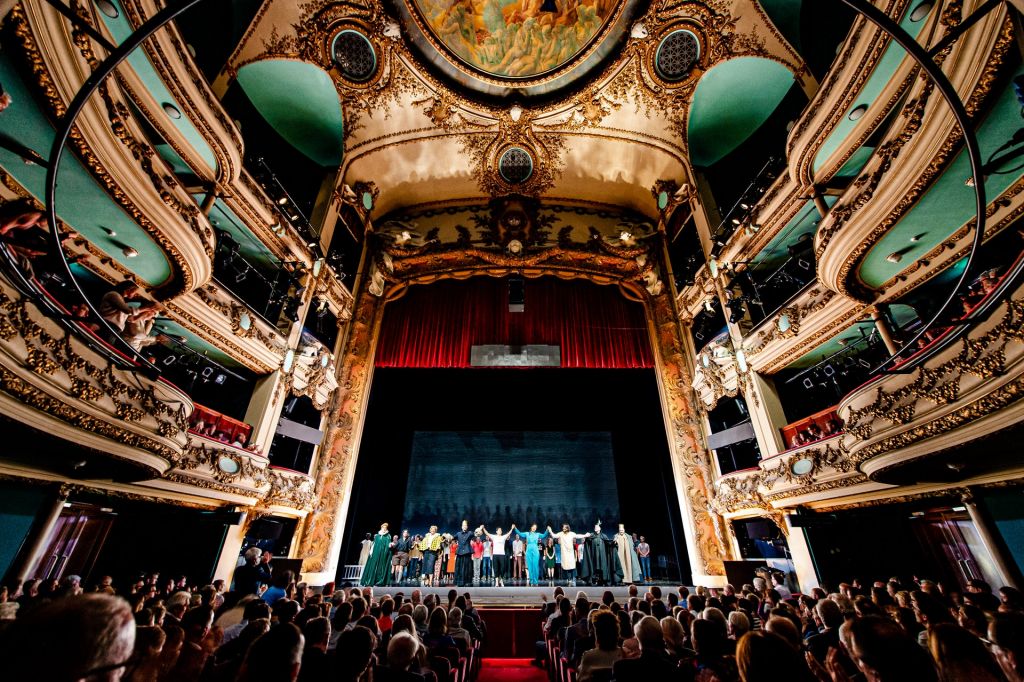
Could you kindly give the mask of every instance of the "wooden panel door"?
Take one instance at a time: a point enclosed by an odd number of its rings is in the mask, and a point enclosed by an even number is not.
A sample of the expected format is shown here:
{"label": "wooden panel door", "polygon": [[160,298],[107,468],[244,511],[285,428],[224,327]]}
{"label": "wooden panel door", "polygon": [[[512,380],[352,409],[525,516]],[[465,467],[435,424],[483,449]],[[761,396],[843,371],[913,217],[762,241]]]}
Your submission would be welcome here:
{"label": "wooden panel door", "polygon": [[47,549],[44,554],[36,576],[45,579],[60,579],[67,575],[80,575],[83,579],[83,584],[88,579],[115,517],[113,514],[101,511],[95,507],[80,505],[72,505],[63,510],[51,534]]}

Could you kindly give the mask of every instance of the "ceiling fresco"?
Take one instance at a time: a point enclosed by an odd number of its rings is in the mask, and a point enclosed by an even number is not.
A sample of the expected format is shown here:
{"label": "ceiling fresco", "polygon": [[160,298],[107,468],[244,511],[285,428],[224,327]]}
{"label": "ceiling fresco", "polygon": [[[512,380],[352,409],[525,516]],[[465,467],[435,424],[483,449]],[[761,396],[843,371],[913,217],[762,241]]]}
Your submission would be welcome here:
{"label": "ceiling fresco", "polygon": [[577,81],[614,50],[620,43],[638,0],[393,0],[407,32],[422,56],[455,82],[484,94],[503,97],[515,94],[522,96],[546,95]]}
{"label": "ceiling fresco", "polygon": [[496,77],[509,78],[527,78],[553,71],[572,60],[588,46],[606,24],[619,3],[608,0],[563,0],[559,2],[536,0],[413,0],[412,5],[418,11],[435,38],[452,54],[470,67]]}

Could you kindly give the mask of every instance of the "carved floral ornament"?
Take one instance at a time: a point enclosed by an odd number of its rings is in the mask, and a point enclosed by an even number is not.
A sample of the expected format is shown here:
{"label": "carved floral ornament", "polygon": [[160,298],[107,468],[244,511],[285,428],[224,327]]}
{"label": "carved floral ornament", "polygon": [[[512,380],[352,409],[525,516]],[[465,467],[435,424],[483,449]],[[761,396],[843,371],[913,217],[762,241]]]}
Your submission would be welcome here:
{"label": "carved floral ornament", "polygon": [[[609,113],[627,106],[643,119],[660,118],[667,126],[638,121],[636,130],[609,130],[617,137],[661,149],[685,168],[686,117],[694,87],[702,74],[720,61],[742,56],[756,56],[781,62],[798,74],[804,66],[756,2],[744,3],[740,17],[733,1],[663,0],[652,4],[625,35],[622,53],[607,63],[589,85],[537,108],[525,103],[499,107],[466,97],[432,72],[432,65],[425,63],[378,0],[359,0],[347,3],[320,1],[303,3],[295,10],[273,2],[265,3],[227,72],[232,76],[247,64],[268,59],[299,59],[315,64],[332,75],[342,102],[346,140],[360,139],[356,146],[369,148],[412,143],[415,139],[392,139],[412,133],[436,136],[429,128],[390,131],[383,126],[396,108],[408,109],[411,103],[423,112],[424,122],[447,136],[455,134],[483,192],[494,197],[512,190],[532,196],[544,192],[563,171],[567,136],[602,125]],[[654,62],[662,37],[686,29],[699,43],[699,59],[687,76],[670,81],[661,76]],[[335,39],[346,31],[356,31],[371,45],[375,62],[373,74],[364,80],[354,80],[339,69],[332,51]],[[511,147],[521,147],[533,157],[534,174],[524,186],[510,187],[498,171],[498,161]],[[343,169],[369,149],[347,148]],[[373,116],[373,131],[359,134]],[[651,137],[650,130],[665,130],[664,137]]]}
{"label": "carved floral ornament", "polygon": [[[0,367],[0,389],[22,402],[74,426],[157,455],[172,463],[180,460],[178,441],[183,442],[191,405],[184,400],[173,402],[170,395],[160,396],[157,392],[158,384],[151,384],[107,364],[98,364],[87,354],[80,351],[81,345],[66,332],[58,336],[56,324],[47,320],[34,305],[18,295],[4,283],[0,295],[0,339],[6,347],[7,362],[17,362],[40,377],[40,386],[46,386],[47,391],[23,379],[6,367]],[[52,394],[54,389],[64,392],[69,399],[65,401]],[[89,404],[90,413],[76,407],[76,403]]]}
{"label": "carved floral ornament", "polygon": [[312,498],[312,487],[310,478],[299,473],[272,469],[266,459],[234,448],[207,442],[195,436],[190,436],[189,444],[185,449],[179,466],[167,477],[197,488],[219,492],[235,494],[257,499],[257,505],[279,505],[299,510],[307,510]]}
{"label": "carved floral ornament", "polygon": [[1007,301],[998,322],[994,313],[989,326],[974,337],[965,337],[957,347],[919,368],[910,377],[895,375],[883,378],[860,389],[845,400],[838,413],[845,423],[845,433],[823,442],[786,453],[761,463],[759,471],[721,477],[715,483],[714,507],[721,513],[768,506],[777,500],[833,491],[860,484],[868,480],[859,469],[872,458],[896,451],[975,422],[1024,398],[1024,379],[1016,377],[968,403],[958,404],[967,384],[974,390],[1004,375],[1009,367],[1008,358],[1018,359],[1024,348],[1024,300]]}

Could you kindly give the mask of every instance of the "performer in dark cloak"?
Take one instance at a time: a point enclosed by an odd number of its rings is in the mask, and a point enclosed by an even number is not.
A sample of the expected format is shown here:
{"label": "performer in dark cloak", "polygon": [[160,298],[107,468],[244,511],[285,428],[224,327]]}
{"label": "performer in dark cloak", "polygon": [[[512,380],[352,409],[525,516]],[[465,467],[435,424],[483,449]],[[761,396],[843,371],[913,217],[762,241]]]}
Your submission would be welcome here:
{"label": "performer in dark cloak", "polygon": [[456,585],[461,586],[466,586],[471,584],[472,580],[472,551],[471,542],[474,536],[474,532],[469,529],[468,521],[463,520],[461,526],[461,530],[455,533],[454,537],[457,542],[455,576]]}
{"label": "performer in dark cloak", "polygon": [[600,523],[595,525],[593,535],[586,540],[580,567],[580,578],[594,585],[602,585],[613,584],[621,579],[621,569],[615,551],[615,541],[602,532]]}

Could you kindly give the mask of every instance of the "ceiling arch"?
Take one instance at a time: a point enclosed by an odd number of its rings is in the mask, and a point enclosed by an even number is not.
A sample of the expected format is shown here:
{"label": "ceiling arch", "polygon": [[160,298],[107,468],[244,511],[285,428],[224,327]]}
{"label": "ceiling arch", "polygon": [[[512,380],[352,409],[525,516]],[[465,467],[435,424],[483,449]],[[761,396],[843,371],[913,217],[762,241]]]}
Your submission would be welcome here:
{"label": "ceiling arch", "polygon": [[712,165],[740,146],[766,121],[781,102],[794,84],[794,74],[784,65],[776,61],[759,57],[739,57],[718,64],[702,76],[695,90],[687,124],[687,135],[692,165],[704,167]]}
{"label": "ceiling arch", "polygon": [[337,90],[330,75],[318,67],[308,62],[286,59],[270,59],[247,64],[238,71],[238,82],[255,107],[269,124],[287,141],[305,156],[324,167],[337,167],[341,163],[343,152],[343,114]]}

